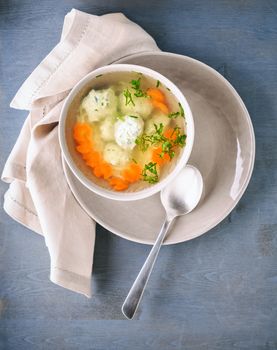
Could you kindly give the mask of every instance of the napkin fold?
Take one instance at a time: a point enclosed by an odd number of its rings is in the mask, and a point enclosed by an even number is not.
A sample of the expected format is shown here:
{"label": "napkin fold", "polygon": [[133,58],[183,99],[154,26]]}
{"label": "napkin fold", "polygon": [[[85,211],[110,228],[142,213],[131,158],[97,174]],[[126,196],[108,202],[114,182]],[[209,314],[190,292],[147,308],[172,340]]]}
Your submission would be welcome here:
{"label": "napkin fold", "polygon": [[65,18],[60,42],[38,66],[20,88],[11,103],[11,107],[18,109],[28,110],[29,114],[24,124],[14,147],[5,165],[2,176],[2,180],[10,184],[9,188],[4,197],[4,209],[11,217],[32,230],[44,236],[46,245],[49,251],[51,263],[50,280],[61,286],[91,297],[91,279],[95,234],[95,223],[79,205],[73,196],[68,186],[63,172],[57,127],[63,101],[72,87],[85,75],[99,66],[109,64],[121,58],[132,54],[159,50],[154,40],[140,27],[126,18],[123,14],[119,13],[95,16],[73,9]]}

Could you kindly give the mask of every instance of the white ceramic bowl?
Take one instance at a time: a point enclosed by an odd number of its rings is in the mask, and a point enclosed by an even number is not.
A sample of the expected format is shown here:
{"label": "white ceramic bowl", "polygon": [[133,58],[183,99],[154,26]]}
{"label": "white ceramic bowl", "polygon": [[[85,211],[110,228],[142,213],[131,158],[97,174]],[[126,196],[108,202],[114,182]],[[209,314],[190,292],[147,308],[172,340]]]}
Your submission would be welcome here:
{"label": "white ceramic bowl", "polygon": [[[83,185],[84,185],[90,190],[103,197],[123,201],[131,201],[146,198],[158,192],[174,179],[179,172],[186,164],[190,156],[192,150],[194,139],[194,126],[193,117],[188,102],[179,88],[163,75],[151,69],[142,66],[127,64],[112,64],[114,65],[104,66],[95,70],[87,75],[75,85],[65,100],[61,113],[59,125],[59,139],[63,157],[73,173]],[[185,117],[187,137],[185,147],[175,167],[170,174],[156,184],[136,192],[120,192],[109,190],[99,186],[84,175],[75,162],[69,150],[66,137],[66,122],[70,105],[76,96],[81,90],[98,76],[114,72],[134,72],[138,72],[155,80],[159,80],[162,84],[171,90],[171,92],[181,104],[183,106],[185,113]]]}

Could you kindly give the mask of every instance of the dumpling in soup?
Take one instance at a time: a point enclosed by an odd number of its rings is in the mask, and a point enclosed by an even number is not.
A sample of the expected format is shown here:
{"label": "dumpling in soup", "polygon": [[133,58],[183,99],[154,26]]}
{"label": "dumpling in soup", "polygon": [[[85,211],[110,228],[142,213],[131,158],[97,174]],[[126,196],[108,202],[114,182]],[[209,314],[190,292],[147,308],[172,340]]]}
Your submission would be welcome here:
{"label": "dumpling in soup", "polygon": [[143,121],[139,116],[131,116],[127,115],[122,118],[122,120],[118,120],[115,124],[115,139],[117,144],[124,149],[132,149],[136,146],[135,142],[137,138],[143,131],[144,122]]}
{"label": "dumpling in soup", "polygon": [[114,139],[114,132],[115,118],[110,116],[109,116],[102,121],[100,125],[100,130],[101,136],[104,141],[113,141]]}
{"label": "dumpling in soup", "polygon": [[157,128],[162,123],[165,129],[169,124],[170,122],[170,120],[167,115],[164,114],[160,112],[156,113],[154,116],[146,121],[145,126],[145,131],[143,131],[147,134],[153,134],[156,130],[155,125],[157,125]]}
{"label": "dumpling in soup", "polygon": [[127,164],[130,160],[130,156],[128,152],[124,150],[115,143],[112,143],[114,142],[106,144],[106,145],[103,152],[103,157],[106,162],[114,166],[123,166]]}
{"label": "dumpling in soup", "polygon": [[97,90],[92,89],[89,93],[83,100],[80,107],[82,109],[86,112],[89,122],[95,122],[100,120],[108,116],[116,114],[117,108],[117,98],[113,89],[111,88],[107,88],[109,89]]}
{"label": "dumpling in soup", "polygon": [[137,97],[133,95],[132,99],[133,103],[130,103],[126,104],[126,96],[124,96],[124,93],[121,93],[119,97],[119,107],[123,114],[132,115],[139,115],[144,119],[146,119],[151,113],[153,109],[153,106],[149,98],[139,97]]}

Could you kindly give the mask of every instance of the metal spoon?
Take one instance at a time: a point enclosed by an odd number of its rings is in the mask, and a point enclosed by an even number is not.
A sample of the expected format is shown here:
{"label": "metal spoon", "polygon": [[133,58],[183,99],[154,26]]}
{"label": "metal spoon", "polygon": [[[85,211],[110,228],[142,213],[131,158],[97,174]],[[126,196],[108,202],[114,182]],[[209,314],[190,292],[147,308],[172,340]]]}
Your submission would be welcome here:
{"label": "metal spoon", "polygon": [[161,191],[161,200],[166,212],[166,217],[159,234],[145,262],[125,300],[122,307],[122,312],[127,319],[132,319],[136,311],[151,273],[158,254],[167,232],[173,221],[176,217],[187,214],[193,210],[199,202],[203,191],[203,180],[199,170],[192,166],[186,166],[170,184]]}

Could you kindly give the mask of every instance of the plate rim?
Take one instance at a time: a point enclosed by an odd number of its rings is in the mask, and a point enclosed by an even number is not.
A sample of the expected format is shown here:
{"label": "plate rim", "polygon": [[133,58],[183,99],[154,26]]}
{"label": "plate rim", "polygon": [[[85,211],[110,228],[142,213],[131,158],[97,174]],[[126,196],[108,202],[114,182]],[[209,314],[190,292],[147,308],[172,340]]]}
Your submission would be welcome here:
{"label": "plate rim", "polygon": [[[247,176],[242,186],[236,199],[232,203],[219,217],[213,224],[204,225],[196,236],[183,239],[179,239],[173,242],[164,241],[163,245],[170,245],[185,242],[201,236],[215,227],[227,217],[236,206],[245,192],[248,186],[253,173],[255,161],[256,150],[256,146],[254,128],[248,111],[242,99],[236,90],[228,80],[221,74],[213,68],[206,64],[194,58],[184,55],[168,52],[147,51],[142,53],[129,55],[112,62],[116,64],[127,59],[142,57],[148,55],[157,55],[171,57],[173,56],[193,62],[209,70],[213,74],[214,74],[227,85],[237,100],[244,111],[247,123],[250,133],[251,145],[249,148],[251,156]],[[68,171],[71,172],[70,168],[62,156],[62,163],[65,176],[70,189],[77,201],[87,214],[104,228],[120,237],[136,243],[152,245],[153,241],[133,238],[131,238],[124,232],[116,230],[104,222],[100,219],[95,217],[84,203],[80,200],[78,195],[71,184],[71,180],[69,180]],[[75,181],[79,181],[76,177]]]}

